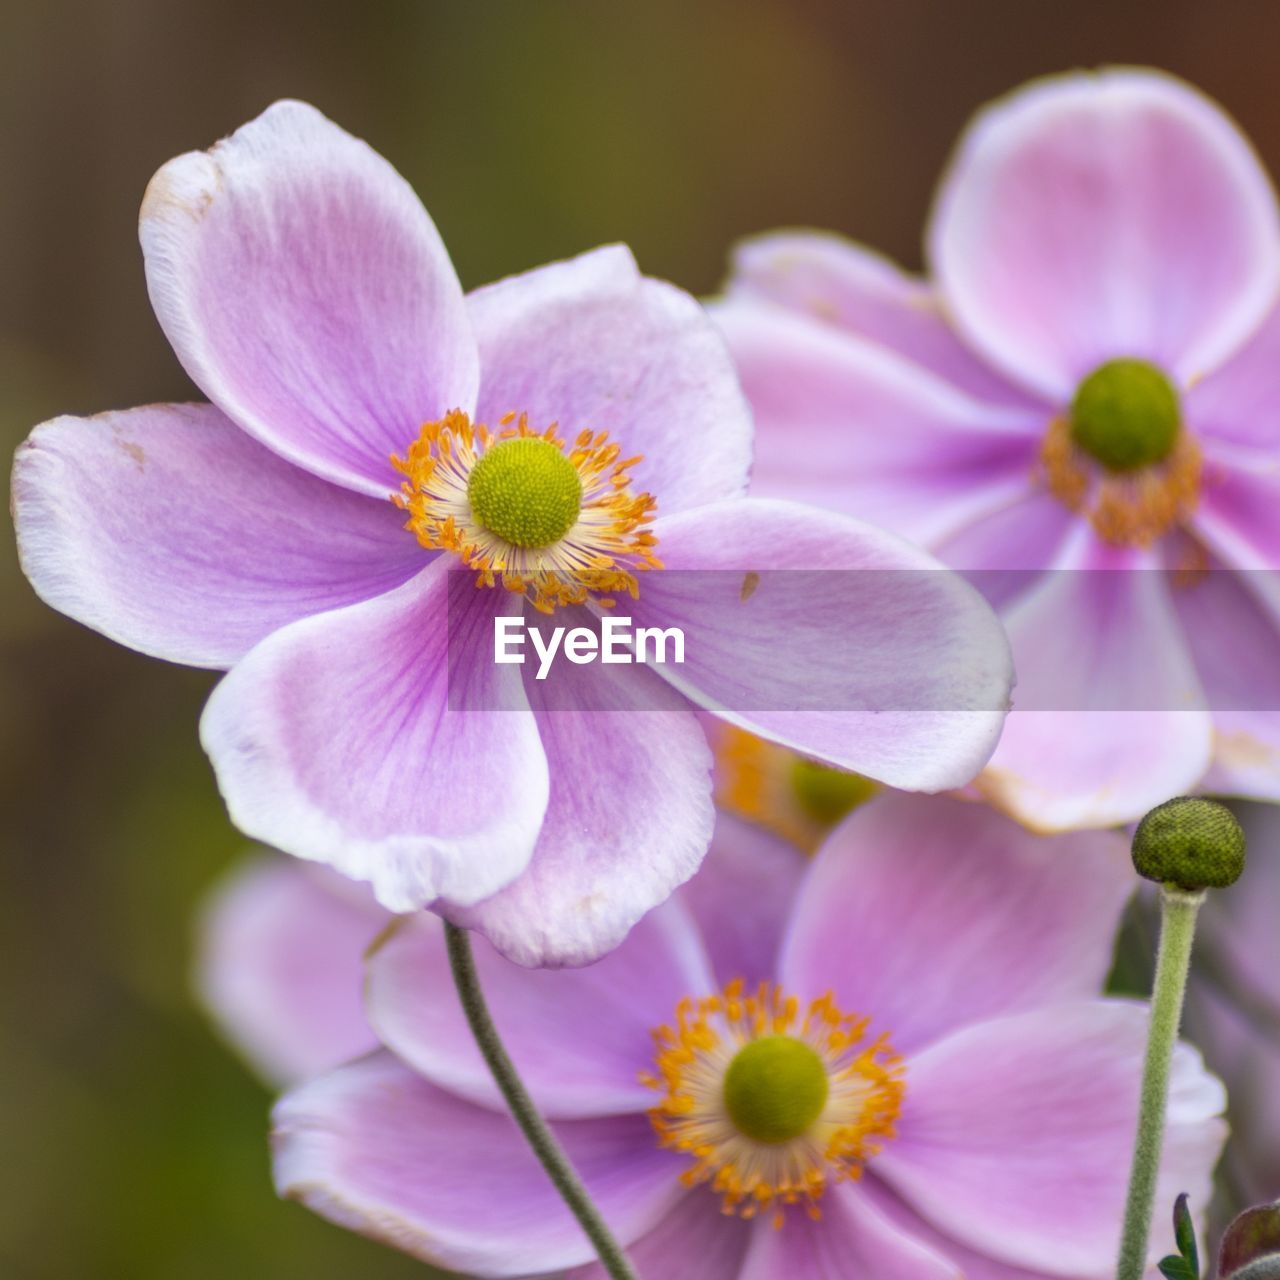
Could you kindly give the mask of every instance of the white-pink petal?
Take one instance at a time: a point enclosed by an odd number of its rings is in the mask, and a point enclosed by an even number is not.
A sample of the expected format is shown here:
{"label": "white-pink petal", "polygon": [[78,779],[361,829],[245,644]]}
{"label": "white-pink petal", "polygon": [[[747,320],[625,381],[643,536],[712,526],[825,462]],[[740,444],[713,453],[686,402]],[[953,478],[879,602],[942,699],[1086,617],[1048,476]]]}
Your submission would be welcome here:
{"label": "white-pink petal", "polygon": [[309,1078],[376,1049],[378,1041],[365,1016],[362,997],[364,952],[391,918],[373,899],[367,888],[323,868],[263,855],[238,865],[206,903],[199,921],[196,981],[202,1000],[225,1034],[266,1080],[281,1085]]}
{"label": "white-pink petal", "polygon": [[201,390],[243,428],[289,460],[340,484],[378,497],[399,488],[389,457],[404,452],[423,424],[454,408],[471,411],[477,386],[478,358],[459,282],[435,226],[412,190],[387,161],[303,102],[279,102],[209,151],[188,153],[169,162],[151,180],[141,210],[140,232],[152,305],[181,362]]}
{"label": "white-pink petal", "polygon": [[491,663],[493,617],[513,607],[506,592],[476,589],[473,575],[451,572],[441,559],[402,587],[377,599],[293,623],[256,646],[214,690],[201,721],[201,736],[234,823],[245,833],[300,857],[325,863],[355,879],[370,882],[379,901],[392,912],[419,909],[445,894],[455,901],[476,901],[507,885],[527,866],[547,805],[548,767],[516,668]]}
{"label": "white-pink petal", "polygon": [[1185,386],[1223,362],[1244,343],[1274,303],[1280,280],[1280,227],[1273,190],[1246,138],[1218,106],[1173,76],[1154,71],[1120,68],[1041,79],[986,108],[966,131],[938,195],[928,237],[929,256],[945,303],[963,335],[1016,382],[1065,404],[1082,377],[1107,359],[1126,355],[1153,360]]}
{"label": "white-pink petal", "polygon": [[1049,838],[1034,835],[982,805],[951,799],[885,795],[862,806],[828,837],[803,885],[783,945],[779,974],[784,985],[804,998],[831,991],[843,1009],[871,1018],[874,1031],[888,1033],[897,1051],[909,1053],[972,1021],[1099,993],[1111,963],[1113,938],[1135,880],[1124,839],[1111,832],[1083,832]]}
{"label": "white-pink petal", "polygon": [[374,597],[407,581],[425,565],[428,556],[402,528],[403,516],[390,503],[345,491],[293,466],[250,438],[210,404],[157,405],[83,418],[61,417],[37,427],[17,452],[12,479],[13,507],[22,566],[36,590],[49,605],[135,650],[190,665],[226,668],[274,630],[304,616]]}
{"label": "white-pink petal", "polygon": [[493,428],[505,414],[528,412],[531,426],[541,430],[555,422],[570,443],[583,431],[608,432],[626,457],[642,457],[630,472],[635,490],[653,492],[664,515],[736,495],[745,487],[751,459],[752,423],[725,342],[695,299],[668,283],[641,276],[628,248],[611,246],[497,282],[471,293],[466,301],[479,345],[482,371],[477,417]]}

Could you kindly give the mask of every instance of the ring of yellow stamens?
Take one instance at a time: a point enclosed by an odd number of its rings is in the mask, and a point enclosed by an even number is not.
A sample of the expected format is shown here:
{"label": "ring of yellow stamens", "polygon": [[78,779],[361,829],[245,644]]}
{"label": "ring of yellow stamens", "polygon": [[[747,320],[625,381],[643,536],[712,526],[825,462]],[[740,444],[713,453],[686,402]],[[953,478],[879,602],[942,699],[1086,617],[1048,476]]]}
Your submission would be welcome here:
{"label": "ring of yellow stamens", "polygon": [[706,1183],[722,1197],[724,1211],[749,1218],[768,1211],[780,1227],[785,1206],[803,1203],[810,1217],[820,1217],[818,1202],[829,1183],[859,1176],[864,1164],[892,1136],[905,1091],[904,1068],[884,1034],[868,1039],[868,1020],[840,1012],[829,994],[811,1002],[802,1015],[799,1001],[768,982],[749,995],[740,980],[729,983],[721,994],[680,1002],[673,1025],[657,1028],[655,1070],[641,1079],[661,1096],[649,1116],[662,1146],[688,1154],[693,1162],[681,1177],[688,1186]]}
{"label": "ring of yellow stamens", "polygon": [[405,478],[393,501],[408,514],[407,525],[426,549],[451,551],[477,573],[477,586],[499,586],[525,596],[543,613],[593,597],[610,606],[614,592],[638,597],[637,571],[662,566],[655,553],[656,539],[650,527],[657,501],[648,493],[633,493],[628,472],[641,458],[621,458],[621,448],[604,432],[582,431],[568,447],[554,424],[540,433],[529,427],[526,415],[506,414],[496,433],[457,410],[424,425],[404,456],[390,459]]}
{"label": "ring of yellow stamens", "polygon": [[1147,546],[1186,520],[1198,502],[1202,467],[1200,449],[1181,423],[1177,393],[1162,371],[1145,361],[1125,358],[1106,361],[1081,382],[1068,412],[1052,420],[1041,447],[1040,460],[1049,491],[1070,510],[1086,517],[1103,541],[1120,546]]}

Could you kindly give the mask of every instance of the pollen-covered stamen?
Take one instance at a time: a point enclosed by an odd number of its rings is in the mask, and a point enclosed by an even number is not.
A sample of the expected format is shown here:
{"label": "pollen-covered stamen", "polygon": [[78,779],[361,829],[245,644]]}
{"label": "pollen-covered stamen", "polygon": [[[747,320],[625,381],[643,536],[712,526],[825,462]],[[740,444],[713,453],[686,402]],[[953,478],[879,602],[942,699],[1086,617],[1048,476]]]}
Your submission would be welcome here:
{"label": "pollen-covered stamen", "polygon": [[1041,447],[1041,460],[1048,489],[1071,510],[1085,515],[1103,540],[1121,546],[1147,546],[1186,519],[1199,499],[1202,456],[1193,438],[1182,428],[1180,403],[1174,386],[1158,368],[1143,360],[1125,358],[1107,361],[1081,382],[1068,413],[1053,420]]}
{"label": "pollen-covered stamen", "polygon": [[766,1210],[780,1227],[785,1206],[803,1203],[810,1217],[820,1217],[818,1202],[829,1182],[858,1177],[864,1164],[892,1137],[905,1089],[903,1066],[884,1035],[868,1038],[868,1019],[842,1014],[829,995],[811,1002],[802,1015],[799,1001],[768,982],[746,995],[742,981],[734,981],[719,994],[680,1002],[674,1025],[656,1029],[656,1071],[641,1079],[662,1096],[649,1115],[662,1146],[687,1153],[693,1162],[682,1177],[689,1186],[706,1183],[722,1197],[724,1211],[751,1218]]}
{"label": "pollen-covered stamen", "polygon": [[591,595],[610,605],[613,592],[638,596],[637,571],[660,566],[650,527],[657,504],[652,494],[631,492],[629,471],[641,458],[621,458],[621,448],[603,432],[582,431],[569,448],[554,425],[539,433],[530,428],[525,415],[506,414],[496,433],[457,410],[425,425],[404,458],[391,458],[405,479],[394,501],[409,514],[408,524],[425,548],[450,550],[477,572],[477,586],[499,586],[526,596],[539,610],[550,613],[557,605],[583,603]]}

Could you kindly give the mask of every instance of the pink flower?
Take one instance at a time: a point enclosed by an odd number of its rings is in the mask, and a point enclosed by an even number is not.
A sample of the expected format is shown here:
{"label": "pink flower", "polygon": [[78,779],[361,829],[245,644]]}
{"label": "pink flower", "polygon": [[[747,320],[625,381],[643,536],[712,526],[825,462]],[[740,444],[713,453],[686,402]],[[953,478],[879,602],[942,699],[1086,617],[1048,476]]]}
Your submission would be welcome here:
{"label": "pink flower", "polygon": [[[1015,710],[979,789],[1028,825],[1050,830],[1130,821],[1168,796],[1197,787],[1280,799],[1280,664],[1276,664],[1278,598],[1263,574],[1198,571],[1272,569],[1279,559],[1280,313],[1274,310],[1280,273],[1280,229],[1273,192],[1246,140],[1214,104],[1172,77],[1144,70],[1111,70],[1041,80],[986,108],[964,135],[939,190],[926,238],[932,279],[920,282],[863,248],[817,233],[782,233],[743,245],[719,315],[758,418],[755,493],[806,498],[872,520],[928,546],[956,568],[1068,571],[1016,577],[1017,592],[1000,601],[1019,676]],[[1156,567],[1189,572],[1161,575],[1099,571]]]}
{"label": "pink flower", "polygon": [[[670,569],[929,569],[937,562],[870,528],[792,504],[743,501],[752,425],[721,339],[693,298],[640,274],[625,248],[607,248],[464,295],[433,223],[407,184],[380,156],[303,104],[281,102],[213,149],[172,160],[152,180],[141,213],[141,237],[152,304],[179,358],[210,404],[156,406],[43,424],[18,453],[12,490],[24,569],[51,605],[141,652],[229,671],[203,714],[202,735],[233,819],[247,834],[366,882],[392,911],[431,906],[478,930],[522,963],[583,963],[602,953],[699,866],[713,827],[709,752],[687,697],[716,709],[768,705],[782,671],[794,684],[822,662],[832,711],[740,713],[744,725],[903,788],[945,789],[971,778],[993,749],[1010,676],[1004,639],[982,600],[950,574],[926,573],[908,611],[890,574],[860,573],[855,615],[835,585],[821,600],[781,573],[762,588],[748,627],[704,575],[648,572],[658,558]],[[678,695],[651,674],[622,681],[597,666],[581,671],[582,710],[552,710],[528,668],[493,663],[493,620],[520,611],[607,607],[607,593],[627,594],[637,625],[684,625],[690,637]]]}
{"label": "pink flower", "polygon": [[[480,975],[515,1062],[643,1276],[698,1280],[804,1280],[860,1274],[883,1280],[1029,1280],[1030,1276],[1103,1277],[1113,1274],[1147,1016],[1143,1005],[1098,998],[1119,914],[1133,883],[1123,840],[1109,832],[1038,838],[980,805],[887,795],[857,809],[811,862],[767,834],[724,817],[705,870],[595,967],[558,973],[520,969],[480,944]],[[384,1049],[293,1090],[275,1108],[277,1187],[327,1217],[437,1264],[484,1277],[565,1271],[596,1278],[589,1248],[506,1115],[453,997],[439,920],[423,914],[402,920],[369,959],[365,1008]],[[1187,1047],[1177,1055],[1162,1201],[1185,1189],[1203,1205],[1224,1135],[1221,1089]],[[285,1005],[288,989],[267,985]]]}

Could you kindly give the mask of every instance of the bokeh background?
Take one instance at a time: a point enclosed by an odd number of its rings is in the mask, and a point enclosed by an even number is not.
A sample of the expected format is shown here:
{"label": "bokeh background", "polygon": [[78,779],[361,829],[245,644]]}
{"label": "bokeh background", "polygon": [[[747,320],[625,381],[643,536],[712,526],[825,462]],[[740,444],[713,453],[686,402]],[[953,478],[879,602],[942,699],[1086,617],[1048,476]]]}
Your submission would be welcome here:
{"label": "bokeh background", "polygon": [[[138,203],[150,174],[171,155],[208,145],[282,95],[306,98],[390,157],[424,197],[468,287],[611,240],[629,241],[644,268],[703,294],[716,289],[735,238],[784,223],[841,228],[915,266],[932,185],[965,118],[986,99],[1035,74],[1114,61],[1160,64],[1197,82],[1239,118],[1273,171],[1280,170],[1280,4],[1119,0],[1053,5],[1014,0],[647,0],[642,4],[558,0],[0,0],[0,442],[10,451],[40,419],[194,395],[149,313],[135,232]],[[225,818],[193,730],[211,675],[170,668],[121,650],[41,607],[20,576],[7,527],[0,545],[0,1275],[9,1280],[387,1279],[430,1274],[424,1267],[348,1235],[271,1196],[265,1140],[268,1094],[217,1039],[190,994],[191,916],[204,891],[244,850]]]}

